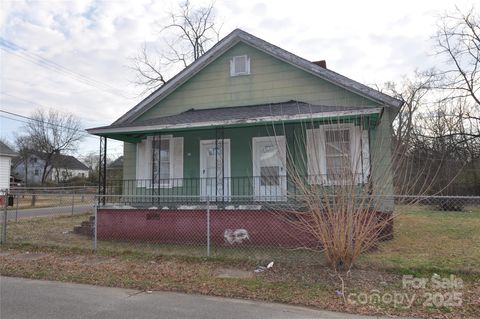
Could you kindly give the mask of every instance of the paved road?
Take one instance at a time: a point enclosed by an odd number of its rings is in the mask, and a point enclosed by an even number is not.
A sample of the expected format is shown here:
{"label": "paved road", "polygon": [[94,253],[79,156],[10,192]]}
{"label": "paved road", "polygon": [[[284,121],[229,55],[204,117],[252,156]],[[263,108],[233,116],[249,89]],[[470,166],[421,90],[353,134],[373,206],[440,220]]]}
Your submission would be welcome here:
{"label": "paved road", "polygon": [[154,292],[150,294],[133,290],[98,287],[94,286],[6,277],[0,277],[0,318],[5,319],[35,318],[39,319],[90,318],[140,319],[144,318],[181,319],[187,318],[232,319],[266,318],[285,319],[360,319],[375,318],[322,311],[284,305],[214,297],[164,292]]}
{"label": "paved road", "polygon": [[[63,206],[59,207],[36,208],[28,209],[18,209],[18,218],[32,217],[49,216],[53,215],[70,214],[72,213],[72,206]],[[84,213],[93,207],[93,204],[81,204],[77,205],[74,205],[74,214]],[[8,220],[15,220],[16,209],[12,209],[8,211]]]}

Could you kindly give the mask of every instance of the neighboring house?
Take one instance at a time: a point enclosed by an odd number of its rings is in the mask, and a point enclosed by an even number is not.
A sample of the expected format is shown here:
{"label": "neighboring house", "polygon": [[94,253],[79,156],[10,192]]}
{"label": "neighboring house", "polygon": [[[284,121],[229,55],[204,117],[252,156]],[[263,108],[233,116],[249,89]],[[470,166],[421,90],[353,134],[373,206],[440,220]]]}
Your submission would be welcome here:
{"label": "neighboring house", "polygon": [[89,168],[79,160],[73,156],[63,155],[59,155],[56,159],[54,165],[50,178],[51,178],[51,181],[56,181],[58,182],[63,181],[67,181],[75,177],[80,178],[88,178],[89,174]]}
{"label": "neighboring house", "polygon": [[[47,167],[47,176],[46,181],[57,182],[67,181],[74,177],[87,178],[89,174],[89,168],[73,156],[65,155],[56,155],[52,165]],[[37,184],[41,183],[42,175],[45,168],[45,162],[43,154],[31,154],[25,161],[23,158],[17,157],[14,162],[13,167],[15,174],[15,176],[21,179],[29,185]]]}
{"label": "neighboring house", "polygon": [[107,166],[107,179],[112,180],[122,180],[123,178],[123,156],[120,156],[108,165]]}
{"label": "neighboring house", "polygon": [[12,159],[18,155],[14,151],[2,142],[0,140],[0,192],[10,188],[10,183],[11,167]]}
{"label": "neighboring house", "polygon": [[[124,142],[123,194],[190,195],[200,201],[229,202],[233,196],[248,196],[252,202],[285,201],[289,193],[295,192],[295,187],[289,178],[292,168],[302,172],[309,184],[335,185],[342,182],[335,173],[340,169],[349,170],[356,184],[365,185],[368,181],[377,192],[392,195],[393,189],[390,169],[391,149],[391,124],[403,102],[327,69],[324,61],[310,62],[237,28],[202,56],[110,125],[87,130],[92,134]],[[393,208],[393,200],[385,200],[380,210],[390,212]]]}

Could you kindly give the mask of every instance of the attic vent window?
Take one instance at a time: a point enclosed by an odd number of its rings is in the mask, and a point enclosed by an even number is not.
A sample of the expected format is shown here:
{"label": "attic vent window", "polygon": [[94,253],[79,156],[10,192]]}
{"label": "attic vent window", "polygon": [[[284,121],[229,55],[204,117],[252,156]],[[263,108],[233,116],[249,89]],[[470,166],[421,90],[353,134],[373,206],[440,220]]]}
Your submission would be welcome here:
{"label": "attic vent window", "polygon": [[240,56],[234,56],[230,62],[230,76],[246,75],[250,74],[250,60],[248,56],[247,55],[244,55]]}

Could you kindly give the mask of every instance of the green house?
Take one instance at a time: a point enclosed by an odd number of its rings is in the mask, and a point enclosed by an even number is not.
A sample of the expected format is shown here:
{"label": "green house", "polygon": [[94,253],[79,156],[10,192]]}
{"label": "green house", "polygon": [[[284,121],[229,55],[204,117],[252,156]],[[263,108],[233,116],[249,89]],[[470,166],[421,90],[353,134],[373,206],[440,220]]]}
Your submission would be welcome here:
{"label": "green house", "polygon": [[[391,124],[402,102],[326,68],[324,61],[310,62],[241,30],[235,29],[201,57],[147,97],[109,126],[88,129],[88,132],[106,139],[124,141],[124,156],[123,179],[119,181],[101,180],[102,192],[129,195],[160,195],[173,198],[190,195],[190,200],[230,202],[234,198],[246,198],[251,201],[286,201],[291,194],[298,193],[298,179],[309,185],[332,185],[352,183],[362,187],[367,185],[378,193],[389,195],[393,194],[391,167]],[[385,202],[383,210],[391,210],[393,204]]]}

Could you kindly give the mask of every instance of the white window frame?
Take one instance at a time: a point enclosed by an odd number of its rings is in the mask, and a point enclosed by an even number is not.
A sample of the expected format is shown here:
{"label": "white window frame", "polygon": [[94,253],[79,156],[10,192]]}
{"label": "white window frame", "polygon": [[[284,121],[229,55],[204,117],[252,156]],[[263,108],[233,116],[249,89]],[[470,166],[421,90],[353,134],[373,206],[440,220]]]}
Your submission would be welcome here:
{"label": "white window frame", "polygon": [[[168,140],[169,142],[169,174],[168,183],[160,183],[153,179],[153,183],[152,187],[168,188],[172,188],[173,186],[173,180],[172,182],[173,176],[173,135],[160,135],[160,141],[163,140]],[[154,141],[158,141],[158,135],[157,138],[153,138],[151,144],[151,150],[152,160],[153,158],[153,152],[155,152],[154,145]],[[155,163],[152,163],[151,173],[153,176],[153,170],[152,170]],[[160,161],[160,150],[159,152],[159,156],[158,160]],[[158,167],[160,163],[156,163],[157,167]]]}
{"label": "white window frame", "polygon": [[[320,178],[308,178],[309,184],[316,184],[331,185],[331,186],[344,184],[344,181],[329,180],[327,174],[328,170],[327,169],[326,142],[326,135],[325,131],[334,130],[349,130],[350,146],[350,161],[351,171],[354,177],[353,180],[356,185],[359,181],[357,175],[357,168],[355,167],[354,159],[360,150],[361,144],[361,129],[358,135],[354,123],[346,123],[344,124],[329,124],[321,125],[317,128],[307,129],[313,137],[313,140],[317,145],[312,146],[315,152],[315,157],[320,163],[314,165],[319,165]],[[310,167],[311,163],[307,163],[307,167]],[[357,156],[362,156],[359,152]],[[307,148],[310,147],[306,142]],[[318,139],[314,138],[318,135]]]}
{"label": "white window frame", "polygon": [[[249,55],[241,55],[237,56],[233,56],[231,60],[230,61],[230,76],[232,77],[245,75],[249,75],[250,73],[250,58],[247,56]],[[245,59],[245,71],[243,72],[236,72],[236,68],[235,67],[236,63],[235,63],[237,59],[241,59],[239,58]]]}

